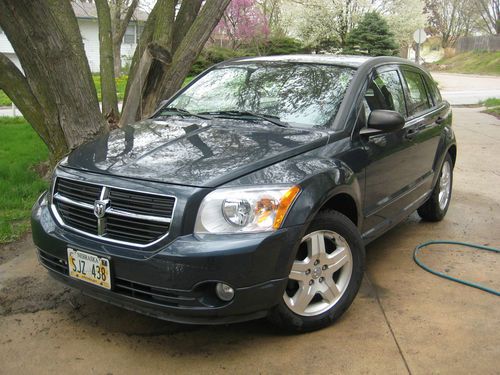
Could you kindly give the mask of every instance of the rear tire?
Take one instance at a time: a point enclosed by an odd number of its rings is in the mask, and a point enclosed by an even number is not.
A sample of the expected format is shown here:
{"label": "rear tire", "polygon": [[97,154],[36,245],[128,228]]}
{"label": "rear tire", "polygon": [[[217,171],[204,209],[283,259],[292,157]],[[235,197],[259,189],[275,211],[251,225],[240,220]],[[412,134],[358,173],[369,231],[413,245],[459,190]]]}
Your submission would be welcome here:
{"label": "rear tire", "polygon": [[419,215],[423,220],[433,222],[441,221],[446,214],[451,200],[453,177],[453,162],[449,154],[447,154],[441,168],[439,178],[429,198],[417,211]]}
{"label": "rear tire", "polygon": [[363,242],[356,226],[344,215],[336,211],[321,211],[311,223],[302,240],[290,273],[288,285],[280,302],[269,314],[270,321],[284,329],[295,332],[306,332],[320,329],[329,325],[341,316],[352,303],[360,287],[365,267],[365,251]]}

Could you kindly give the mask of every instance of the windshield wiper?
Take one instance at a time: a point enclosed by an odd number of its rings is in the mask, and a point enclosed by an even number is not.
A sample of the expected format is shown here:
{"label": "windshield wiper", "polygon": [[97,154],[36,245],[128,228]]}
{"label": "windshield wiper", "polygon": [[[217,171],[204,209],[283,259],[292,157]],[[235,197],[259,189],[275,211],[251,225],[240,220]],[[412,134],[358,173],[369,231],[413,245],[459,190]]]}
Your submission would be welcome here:
{"label": "windshield wiper", "polygon": [[183,116],[190,116],[208,120],[211,118],[204,116],[198,114],[192,113],[184,109],[172,107],[168,107],[163,109],[162,110],[160,114],[161,115],[166,115],[165,112],[169,112]]}
{"label": "windshield wiper", "polygon": [[290,127],[286,122],[282,122],[278,116],[274,116],[272,115],[255,113],[250,111],[226,110],[222,111],[218,111],[202,112],[201,114],[207,115],[220,116],[232,116],[237,117],[244,116],[256,118],[269,122],[281,127]]}

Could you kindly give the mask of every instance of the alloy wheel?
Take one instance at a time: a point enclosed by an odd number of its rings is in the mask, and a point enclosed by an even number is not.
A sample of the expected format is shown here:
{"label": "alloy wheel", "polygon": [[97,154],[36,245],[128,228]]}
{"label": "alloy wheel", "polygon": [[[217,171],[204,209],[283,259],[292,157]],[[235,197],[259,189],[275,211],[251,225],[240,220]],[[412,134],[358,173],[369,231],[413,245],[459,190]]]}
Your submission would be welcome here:
{"label": "alloy wheel", "polygon": [[441,210],[445,209],[448,203],[450,195],[451,189],[451,167],[449,162],[445,161],[442,167],[441,172],[439,183],[439,194],[438,196],[439,206]]}
{"label": "alloy wheel", "polygon": [[327,230],[320,230],[308,234],[302,239],[296,259],[293,264],[289,277],[289,281],[283,297],[288,308],[295,313],[302,316],[315,316],[323,313],[328,310],[338,302],[348,287],[351,278],[353,267],[353,262],[351,250],[346,240],[336,232]]}

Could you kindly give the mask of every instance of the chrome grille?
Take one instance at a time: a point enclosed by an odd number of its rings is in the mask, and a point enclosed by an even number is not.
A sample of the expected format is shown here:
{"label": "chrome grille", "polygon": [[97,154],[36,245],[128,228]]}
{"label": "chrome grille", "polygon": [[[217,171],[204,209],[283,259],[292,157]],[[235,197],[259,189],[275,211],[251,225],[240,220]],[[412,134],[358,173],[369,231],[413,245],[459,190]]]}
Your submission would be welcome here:
{"label": "chrome grille", "polygon": [[97,237],[107,241],[142,247],[150,245],[164,237],[168,234],[175,204],[175,198],[170,196],[133,191],[62,178],[57,178],[54,185],[52,207],[56,217],[61,224],[65,226],[93,237]]}
{"label": "chrome grille", "polygon": [[[151,215],[170,218],[172,215],[175,199],[167,200],[163,197],[150,195],[146,196],[141,193],[112,189],[109,194],[109,198],[113,203],[113,207],[117,209],[122,209],[139,214]],[[134,202],[134,207],[130,206],[130,201]]]}
{"label": "chrome grille", "polygon": [[61,201],[56,200],[54,203],[60,215],[64,220],[66,224],[77,229],[83,230],[91,234],[96,235],[98,234],[97,229],[98,224],[97,217],[93,213],[93,209],[86,208],[70,204],[65,203]]}
{"label": "chrome grille", "polygon": [[60,194],[68,198],[78,200],[76,201],[88,203],[92,205],[94,204],[95,200],[99,199],[103,187],[97,185],[85,184],[80,182],[59,178],[57,178],[55,190]]}

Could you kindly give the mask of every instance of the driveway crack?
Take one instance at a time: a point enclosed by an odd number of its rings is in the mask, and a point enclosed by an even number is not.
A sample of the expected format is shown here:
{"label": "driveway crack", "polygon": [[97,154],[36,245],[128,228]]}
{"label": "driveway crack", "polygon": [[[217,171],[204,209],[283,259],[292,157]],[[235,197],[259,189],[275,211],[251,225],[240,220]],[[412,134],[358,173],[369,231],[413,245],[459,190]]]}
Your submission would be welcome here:
{"label": "driveway crack", "polygon": [[412,373],[409,366],[404,354],[398,341],[396,337],[393,329],[387,317],[386,313],[379,297],[379,295],[377,289],[375,285],[370,279],[367,273],[368,272],[365,272],[366,278],[371,287],[374,292],[375,298],[384,318],[385,321],[388,327],[396,346],[405,366],[409,375],[412,375]]}

